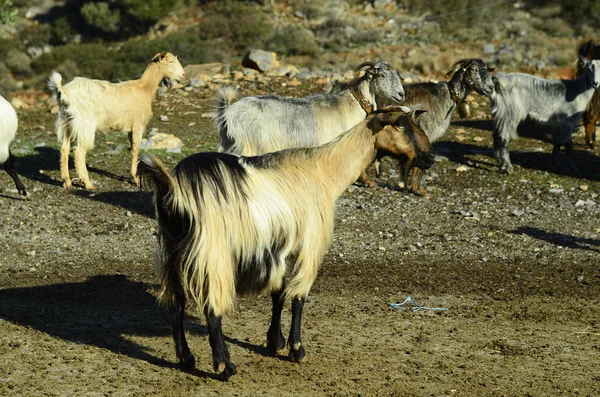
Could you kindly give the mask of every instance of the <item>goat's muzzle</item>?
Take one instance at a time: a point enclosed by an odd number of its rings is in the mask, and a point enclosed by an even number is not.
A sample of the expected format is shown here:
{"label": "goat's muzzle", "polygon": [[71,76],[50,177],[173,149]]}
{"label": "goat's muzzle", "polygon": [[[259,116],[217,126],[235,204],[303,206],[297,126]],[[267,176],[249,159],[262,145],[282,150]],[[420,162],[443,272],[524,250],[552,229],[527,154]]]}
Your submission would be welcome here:
{"label": "goat's muzzle", "polygon": [[420,152],[416,157],[413,163],[413,165],[423,170],[426,170],[432,167],[435,162],[435,153],[433,152]]}

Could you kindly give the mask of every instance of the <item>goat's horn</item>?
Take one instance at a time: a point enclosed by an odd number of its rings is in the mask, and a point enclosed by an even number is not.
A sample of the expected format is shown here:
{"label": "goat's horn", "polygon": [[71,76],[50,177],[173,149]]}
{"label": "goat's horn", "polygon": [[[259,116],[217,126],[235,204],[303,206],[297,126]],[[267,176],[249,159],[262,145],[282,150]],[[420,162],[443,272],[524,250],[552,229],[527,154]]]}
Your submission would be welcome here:
{"label": "goat's horn", "polygon": [[357,66],[354,70],[356,72],[358,72],[364,68],[368,66],[369,67],[373,67],[377,64],[375,62],[371,61],[366,61]]}
{"label": "goat's horn", "polygon": [[456,67],[460,65],[460,66],[464,68],[465,64],[468,64],[472,62],[472,60],[470,59],[460,59],[453,64],[450,69],[446,74],[446,78],[447,77],[455,71]]}

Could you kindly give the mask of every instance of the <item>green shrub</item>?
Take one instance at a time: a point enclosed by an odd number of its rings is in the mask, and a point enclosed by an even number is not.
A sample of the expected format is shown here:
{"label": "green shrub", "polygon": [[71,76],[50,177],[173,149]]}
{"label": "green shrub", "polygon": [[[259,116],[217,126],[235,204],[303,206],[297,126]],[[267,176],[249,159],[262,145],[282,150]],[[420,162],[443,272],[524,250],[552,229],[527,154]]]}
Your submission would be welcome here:
{"label": "green shrub", "polygon": [[11,49],[5,55],[5,62],[6,66],[10,69],[13,74],[21,77],[25,77],[31,75],[31,60],[28,55],[24,52],[16,49]]}
{"label": "green shrub", "polygon": [[313,32],[301,26],[291,25],[275,30],[268,44],[268,49],[284,55],[308,55],[313,56],[317,54],[319,49]]}
{"label": "green shrub", "polygon": [[141,21],[155,21],[173,11],[180,1],[176,0],[124,0],[120,2],[124,12]]}
{"label": "green shrub", "polygon": [[104,2],[100,2],[98,3],[87,3],[83,5],[80,11],[86,22],[88,24],[104,31],[113,33],[118,31],[121,17],[119,9],[112,10],[109,8],[109,4]]}
{"label": "green shrub", "polygon": [[10,0],[0,0],[0,23],[6,25],[12,26],[17,22],[18,18],[18,9],[13,6],[13,2]]}

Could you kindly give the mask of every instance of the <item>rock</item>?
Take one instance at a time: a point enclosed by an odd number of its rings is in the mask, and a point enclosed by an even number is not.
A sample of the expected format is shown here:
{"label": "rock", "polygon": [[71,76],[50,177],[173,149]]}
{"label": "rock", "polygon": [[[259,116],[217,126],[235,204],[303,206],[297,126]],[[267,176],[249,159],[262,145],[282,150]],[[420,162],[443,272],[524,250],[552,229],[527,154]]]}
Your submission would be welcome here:
{"label": "rock", "polygon": [[244,56],[242,62],[242,66],[263,72],[267,72],[279,66],[279,63],[276,59],[276,53],[272,52],[268,52],[263,50],[252,50]]}
{"label": "rock", "polygon": [[187,78],[191,80],[194,79],[200,79],[206,82],[206,78],[213,75],[219,74],[227,76],[231,75],[230,74],[230,65],[225,63],[215,62],[214,63],[200,64],[194,64],[186,65],[184,68],[185,73]]}
{"label": "rock", "polygon": [[298,86],[302,84],[300,81],[296,80],[292,80],[287,83],[288,86]]}
{"label": "rock", "polygon": [[30,106],[22,100],[16,97],[13,97],[11,101],[12,106],[16,109],[26,109],[30,108]]}
{"label": "rock", "polygon": [[196,88],[204,86],[205,84],[204,80],[197,78],[191,78],[190,81],[189,85],[192,87]]}
{"label": "rock", "polygon": [[159,119],[160,119],[161,122],[167,122],[169,121],[168,116],[164,115],[160,115]]}
{"label": "rock", "polygon": [[587,185],[581,185],[579,186],[580,190],[584,191],[588,191],[589,186]]}
{"label": "rock", "polygon": [[461,165],[456,168],[456,172],[464,172],[468,171],[468,167],[464,165]]}
{"label": "rock", "polygon": [[485,45],[484,46],[483,50],[484,54],[488,55],[493,54],[496,52],[495,47],[493,44],[489,43]]}
{"label": "rock", "polygon": [[580,207],[585,205],[587,203],[583,200],[579,200],[575,203],[575,207]]}
{"label": "rock", "polygon": [[140,149],[144,150],[157,149],[165,149],[169,152],[173,152],[177,153],[181,152],[182,142],[180,139],[171,134],[161,133],[157,133],[147,139],[146,139],[141,142]]}
{"label": "rock", "polygon": [[547,190],[551,193],[561,193],[565,190],[561,188],[551,188]]}
{"label": "rock", "polygon": [[525,214],[525,211],[517,209],[516,209],[512,211],[511,214],[517,217],[519,217]]}
{"label": "rock", "polygon": [[291,65],[283,65],[285,66],[280,66],[269,71],[267,75],[277,77],[282,77],[286,76],[288,77],[292,77],[296,76],[299,72],[299,71],[295,66]]}

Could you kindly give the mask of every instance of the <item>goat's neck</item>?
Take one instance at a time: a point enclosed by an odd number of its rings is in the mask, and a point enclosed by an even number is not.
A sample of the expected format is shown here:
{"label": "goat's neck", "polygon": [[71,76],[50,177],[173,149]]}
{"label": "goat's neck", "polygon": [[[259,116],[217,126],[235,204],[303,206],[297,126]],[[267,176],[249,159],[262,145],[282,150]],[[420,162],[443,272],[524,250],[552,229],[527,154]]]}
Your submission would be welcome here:
{"label": "goat's neck", "polygon": [[157,90],[160,83],[165,76],[161,73],[160,73],[158,65],[155,63],[151,63],[147,68],[142,75],[139,80],[140,81],[140,85],[150,92],[156,93]]}
{"label": "goat's neck", "polygon": [[463,83],[464,78],[464,74],[459,70],[454,75],[451,80],[447,83],[451,98],[457,106],[461,102],[466,98],[467,92],[466,88]]}
{"label": "goat's neck", "polygon": [[366,126],[366,122],[362,122],[347,133],[343,135],[338,139],[320,148],[321,154],[318,156],[317,165],[322,175],[331,182],[333,192],[338,197],[351,184],[357,179],[361,171],[365,169],[372,161],[375,155],[375,139],[371,130]]}
{"label": "goat's neck", "polygon": [[377,110],[377,106],[375,96],[370,92],[369,81],[364,79],[358,83],[356,87],[350,88],[350,91],[358,102],[361,107],[367,114],[367,115]]}

